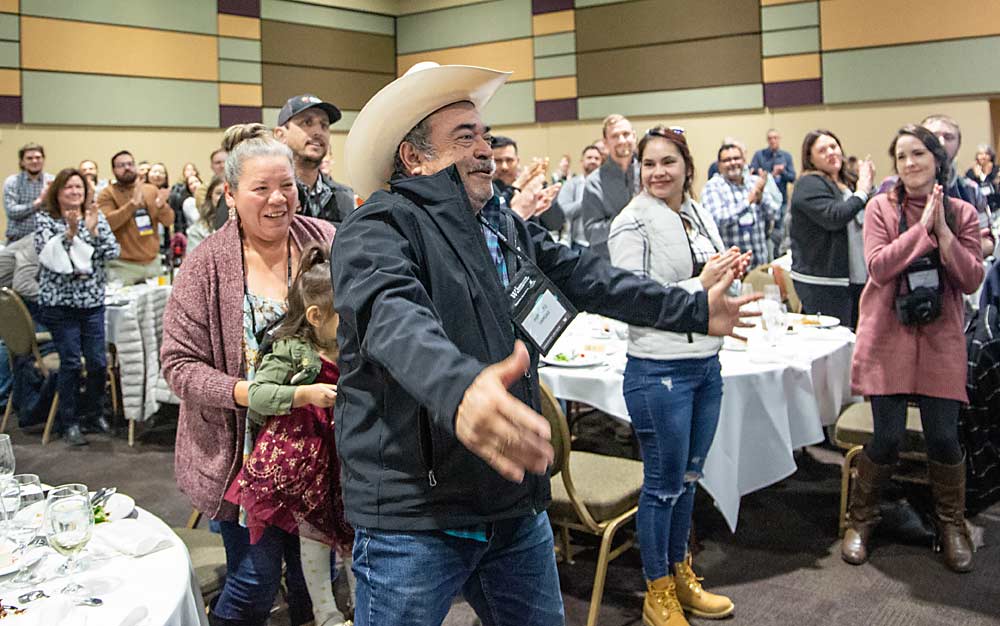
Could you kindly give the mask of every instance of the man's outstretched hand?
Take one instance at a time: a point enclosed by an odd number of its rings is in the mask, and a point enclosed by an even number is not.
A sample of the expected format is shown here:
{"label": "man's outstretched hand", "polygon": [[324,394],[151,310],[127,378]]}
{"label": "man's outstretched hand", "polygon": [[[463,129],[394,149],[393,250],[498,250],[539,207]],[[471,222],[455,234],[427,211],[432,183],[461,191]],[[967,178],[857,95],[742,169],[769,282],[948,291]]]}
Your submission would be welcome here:
{"label": "man's outstretched hand", "polygon": [[484,460],[506,479],[515,482],[522,482],[525,472],[542,475],[554,459],[554,452],[550,443],[551,435],[550,426],[544,418],[507,391],[508,387],[519,379],[530,365],[527,349],[521,341],[517,341],[513,352],[505,359],[484,369],[467,389],[457,411],[455,426],[456,436],[465,447]]}
{"label": "man's outstretched hand", "polygon": [[735,328],[743,328],[752,327],[753,324],[741,321],[740,317],[752,317],[759,316],[760,312],[740,312],[740,307],[746,304],[760,299],[763,294],[754,294],[734,298],[727,295],[727,291],[735,277],[731,268],[725,277],[713,285],[708,292],[709,319],[708,334],[715,336],[730,336],[742,340],[746,339],[735,333]]}

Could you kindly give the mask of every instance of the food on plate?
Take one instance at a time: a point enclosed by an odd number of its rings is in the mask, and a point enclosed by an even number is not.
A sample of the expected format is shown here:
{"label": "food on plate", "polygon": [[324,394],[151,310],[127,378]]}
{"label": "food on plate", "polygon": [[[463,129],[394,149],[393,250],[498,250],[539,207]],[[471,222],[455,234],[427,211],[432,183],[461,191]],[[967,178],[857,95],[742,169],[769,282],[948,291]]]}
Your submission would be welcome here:
{"label": "food on plate", "polygon": [[570,362],[575,355],[571,355],[564,353],[557,353],[554,358],[556,361],[563,362]]}
{"label": "food on plate", "polygon": [[806,326],[819,326],[821,322],[818,315],[812,316],[804,315],[799,321],[800,324]]}
{"label": "food on plate", "polygon": [[94,519],[94,523],[97,524],[111,521],[109,513],[104,509],[103,505],[97,505],[93,507]]}

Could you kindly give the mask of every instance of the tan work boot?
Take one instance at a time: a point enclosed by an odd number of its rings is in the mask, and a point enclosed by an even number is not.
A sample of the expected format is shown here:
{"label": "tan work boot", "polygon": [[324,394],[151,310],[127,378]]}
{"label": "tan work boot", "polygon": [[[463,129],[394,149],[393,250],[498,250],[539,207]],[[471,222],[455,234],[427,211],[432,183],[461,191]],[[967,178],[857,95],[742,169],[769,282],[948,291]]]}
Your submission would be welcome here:
{"label": "tan work boot", "polygon": [[677,597],[674,577],[668,575],[653,581],[648,581],[643,608],[643,625],[648,626],[689,626]]}
{"label": "tan work boot", "polygon": [[862,451],[857,457],[857,474],[851,486],[847,516],[848,525],[841,543],[841,555],[844,561],[854,565],[860,565],[868,560],[870,538],[873,530],[881,520],[879,502],[882,489],[890,481],[895,465],[880,465],[871,460],[866,451]]}
{"label": "tan work boot", "polygon": [[684,562],[674,564],[676,592],[677,598],[684,609],[696,616],[711,619],[719,619],[731,615],[734,609],[734,604],[728,597],[708,592],[704,590],[700,582],[702,579],[695,574],[692,568],[691,556],[689,554]]}

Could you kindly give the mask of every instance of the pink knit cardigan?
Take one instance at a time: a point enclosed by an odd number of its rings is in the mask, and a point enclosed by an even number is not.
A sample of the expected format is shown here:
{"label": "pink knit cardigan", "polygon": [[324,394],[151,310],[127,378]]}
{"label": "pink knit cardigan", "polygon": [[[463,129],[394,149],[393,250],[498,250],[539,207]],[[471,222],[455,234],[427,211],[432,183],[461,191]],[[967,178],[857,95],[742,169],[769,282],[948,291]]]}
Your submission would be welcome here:
{"label": "pink knit cardigan", "polygon": [[966,346],[963,332],[964,314],[962,294],[975,292],[985,276],[982,263],[977,212],[970,204],[954,199],[946,199],[956,219],[955,240],[946,255],[942,250],[942,315],[926,326],[904,326],[897,319],[894,308],[898,277],[909,264],[938,246],[937,239],[929,235],[919,221],[926,202],[926,198],[907,198],[905,205],[907,230],[899,236],[899,211],[893,195],[880,194],[867,204],[864,228],[864,246],[869,278],[861,297],[855,350],[853,355],[852,386],[854,393],[861,395],[917,394],[966,402]]}
{"label": "pink knit cardigan", "polygon": [[[237,512],[235,506],[223,500],[223,494],[242,465],[242,447],[246,423],[245,410],[236,406],[233,395],[235,385],[243,375],[242,351],[243,323],[243,272],[238,229],[234,220],[230,220],[217,232],[209,237],[185,260],[166,307],[163,321],[162,370],[168,384],[181,401],[175,451],[175,474],[178,486],[191,500],[193,507],[213,519],[235,520]],[[293,243],[300,249],[311,241],[332,242],[336,229],[327,222],[295,215],[290,230]]]}

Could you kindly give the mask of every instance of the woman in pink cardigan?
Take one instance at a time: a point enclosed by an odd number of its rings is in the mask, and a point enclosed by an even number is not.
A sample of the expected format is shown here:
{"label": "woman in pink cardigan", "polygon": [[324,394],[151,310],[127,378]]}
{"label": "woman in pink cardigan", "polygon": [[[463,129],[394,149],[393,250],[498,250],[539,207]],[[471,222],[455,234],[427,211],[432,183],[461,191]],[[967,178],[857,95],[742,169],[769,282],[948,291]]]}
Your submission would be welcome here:
{"label": "woman in pink cardigan", "polygon": [[238,509],[222,498],[254,441],[244,414],[261,330],[283,314],[293,267],[298,267],[300,251],[311,241],[332,242],[335,228],[328,223],[294,214],[298,203],[291,152],[258,123],[228,128],[223,143],[229,154],[225,165],[226,201],[230,208],[230,221],[208,238],[185,262],[165,311],[161,357],[165,379],[182,401],[176,442],[175,473],[179,488],[190,498],[194,507],[211,518],[222,534],[227,556],[226,583],[208,619],[212,625],[264,625],[280,582],[283,559],[286,564],[291,624],[310,622],[312,613],[299,561],[298,538],[276,528],[268,528],[262,540],[250,545],[248,530],[238,523]]}
{"label": "woman in pink cardigan", "polygon": [[[943,192],[949,169],[948,157],[936,137],[924,127],[909,125],[899,130],[889,149],[900,179],[891,192],[877,196],[868,203],[864,227],[864,246],[869,278],[861,297],[857,340],[853,358],[852,383],[854,392],[870,397],[874,419],[874,437],[858,457],[858,475],[852,486],[848,515],[850,524],[842,543],[842,557],[852,565],[867,561],[869,536],[879,520],[879,494],[890,478],[905,431],[907,402],[914,401],[920,406],[939,536],[947,567],[962,573],[972,569],[972,545],[964,522],[965,460],[958,439],[957,421],[960,405],[967,402],[963,294],[973,293],[983,280],[976,208],[960,200],[947,198]],[[937,297],[941,311],[935,315],[933,306],[898,306],[901,300],[923,294],[928,302]]]}

